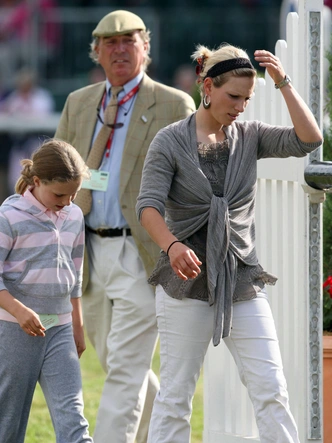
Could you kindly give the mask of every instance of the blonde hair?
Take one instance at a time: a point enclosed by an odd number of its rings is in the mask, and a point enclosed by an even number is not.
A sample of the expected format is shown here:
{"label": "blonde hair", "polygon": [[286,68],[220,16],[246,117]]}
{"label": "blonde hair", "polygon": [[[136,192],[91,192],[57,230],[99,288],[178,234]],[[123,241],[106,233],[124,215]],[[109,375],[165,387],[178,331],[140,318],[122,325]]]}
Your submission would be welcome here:
{"label": "blonde hair", "polygon": [[[150,56],[150,39],[151,41],[150,34],[150,30],[138,30],[138,33],[142,41],[147,44],[147,49],[145,57],[143,64],[143,70],[147,72],[147,67],[151,64],[152,60]],[[99,45],[100,39],[101,37],[97,36],[99,37],[94,37],[91,43],[90,44],[90,49],[89,56],[97,65],[99,64],[98,59],[98,55],[96,51],[96,47]]]}
{"label": "blonde hair", "polygon": [[[203,82],[209,69],[218,63],[227,60],[235,58],[246,58],[250,60],[246,51],[242,49],[227,43],[222,43],[216,50],[212,50],[202,45],[196,46],[196,49],[191,58],[197,62],[201,72],[198,73],[198,78],[196,82],[199,86],[200,93],[203,98],[204,94],[204,87]],[[245,68],[238,68],[224,73],[212,78],[213,84],[216,87],[220,87],[228,81],[230,77],[234,76],[237,77],[249,77],[253,78],[257,75],[255,69]]]}
{"label": "blonde hair", "polygon": [[66,182],[75,181],[81,179],[89,178],[90,174],[88,168],[80,155],[74,147],[64,141],[56,139],[48,139],[42,143],[42,145],[34,151],[30,159],[25,159],[21,160],[22,169],[21,174],[16,183],[15,188],[15,192],[22,195],[28,187],[34,185],[33,177],[37,176],[43,184],[48,184],[52,182]]}

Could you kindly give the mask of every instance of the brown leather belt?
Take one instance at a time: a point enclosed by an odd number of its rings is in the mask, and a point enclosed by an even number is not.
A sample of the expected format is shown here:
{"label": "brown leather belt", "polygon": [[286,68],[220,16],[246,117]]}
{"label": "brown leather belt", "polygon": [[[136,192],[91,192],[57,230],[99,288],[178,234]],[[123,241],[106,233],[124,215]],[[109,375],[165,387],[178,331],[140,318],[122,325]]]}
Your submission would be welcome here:
{"label": "brown leather belt", "polygon": [[123,229],[118,229],[120,228],[114,229],[106,229],[100,228],[95,230],[87,226],[86,225],[86,230],[100,236],[101,237],[116,237],[125,235],[127,236],[131,236],[131,231],[129,228]]}

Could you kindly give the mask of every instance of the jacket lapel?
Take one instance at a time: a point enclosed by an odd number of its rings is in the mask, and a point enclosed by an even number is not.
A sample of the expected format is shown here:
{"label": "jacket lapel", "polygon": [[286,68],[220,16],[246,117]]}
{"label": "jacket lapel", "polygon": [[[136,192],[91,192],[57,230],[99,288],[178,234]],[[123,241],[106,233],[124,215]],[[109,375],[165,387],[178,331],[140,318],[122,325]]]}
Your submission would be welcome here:
{"label": "jacket lapel", "polygon": [[154,117],[154,113],[151,109],[155,103],[154,84],[152,80],[145,74],[144,74],[136,100],[133,111],[125,143],[121,167],[120,190],[120,200],[135,166],[138,157],[141,153],[141,150]]}
{"label": "jacket lapel", "polygon": [[83,158],[86,159],[88,155],[90,149],[95,128],[97,119],[97,109],[102,99],[103,94],[105,90],[105,82],[102,82],[90,87],[89,94],[84,97],[84,103],[81,107],[81,109],[77,111],[78,116],[79,132],[81,136],[82,143],[80,149],[80,153]]}

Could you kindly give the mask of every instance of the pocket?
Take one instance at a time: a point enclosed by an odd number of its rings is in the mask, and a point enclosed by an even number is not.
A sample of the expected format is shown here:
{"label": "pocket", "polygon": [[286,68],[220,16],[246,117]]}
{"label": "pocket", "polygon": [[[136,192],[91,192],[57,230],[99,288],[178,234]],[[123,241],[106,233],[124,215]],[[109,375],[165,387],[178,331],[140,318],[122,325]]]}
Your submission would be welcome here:
{"label": "pocket", "polygon": [[140,257],[136,244],[132,237],[127,237],[124,242],[122,250],[118,260],[118,264],[121,268],[124,273],[131,276],[135,279],[138,280],[142,278],[147,280],[147,275],[143,263],[142,259]]}
{"label": "pocket", "polygon": [[75,285],[77,276],[73,261],[59,258],[54,258],[56,259],[27,261],[25,268],[18,279],[11,283],[12,286],[24,295],[36,297],[66,297],[72,290]]}

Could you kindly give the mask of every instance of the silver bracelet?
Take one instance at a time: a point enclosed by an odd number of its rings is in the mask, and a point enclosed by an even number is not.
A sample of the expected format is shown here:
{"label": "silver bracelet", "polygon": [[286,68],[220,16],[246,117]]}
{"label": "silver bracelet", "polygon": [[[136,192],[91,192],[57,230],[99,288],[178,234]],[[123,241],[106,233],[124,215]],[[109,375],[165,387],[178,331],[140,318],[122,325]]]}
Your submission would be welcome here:
{"label": "silver bracelet", "polygon": [[291,82],[291,78],[287,75],[285,75],[284,79],[280,82],[277,84],[275,84],[275,88],[278,89],[279,89],[285,86]]}

